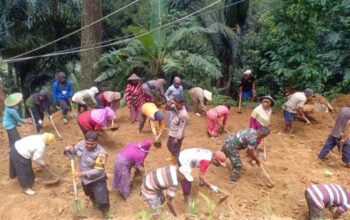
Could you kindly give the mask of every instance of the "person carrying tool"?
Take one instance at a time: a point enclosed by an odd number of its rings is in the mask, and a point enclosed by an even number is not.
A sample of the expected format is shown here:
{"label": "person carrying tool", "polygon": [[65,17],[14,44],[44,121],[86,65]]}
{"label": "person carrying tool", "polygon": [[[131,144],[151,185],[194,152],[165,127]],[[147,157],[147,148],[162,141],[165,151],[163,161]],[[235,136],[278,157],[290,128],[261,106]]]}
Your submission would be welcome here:
{"label": "person carrying tool", "polygon": [[30,110],[34,120],[36,124],[36,133],[39,133],[43,125],[44,113],[45,112],[47,112],[51,121],[52,117],[52,113],[50,107],[51,102],[47,89],[43,89],[36,93],[32,94],[25,102],[27,108]]}
{"label": "person carrying tool", "polygon": [[230,179],[231,182],[237,182],[240,176],[242,165],[241,159],[240,157],[239,150],[244,150],[248,148],[248,156],[260,166],[260,162],[256,155],[256,150],[258,143],[258,139],[267,136],[271,133],[267,127],[263,127],[257,130],[250,128],[238,131],[239,132],[229,134],[228,136],[224,141],[223,146],[221,151],[229,158],[232,166],[232,169]]}
{"label": "person carrying tool", "polygon": [[64,153],[67,157],[71,158],[76,155],[79,159],[79,171],[74,174],[75,177],[81,179],[82,185],[85,195],[89,197],[94,207],[101,211],[104,219],[110,219],[109,209],[110,205],[109,200],[109,193],[106,182],[107,178],[105,168],[106,163],[108,155],[104,148],[98,143],[98,134],[94,131],[88,131],[85,135],[85,140],[81,141],[74,146],[66,146]]}
{"label": "person carrying tool", "polygon": [[121,98],[121,96],[120,92],[106,91],[102,92],[97,96],[97,104],[96,108],[100,109],[102,108],[109,107],[114,111],[116,111],[119,106],[119,102]]}
{"label": "person carrying tool", "polygon": [[144,95],[144,100],[147,102],[153,102],[157,103],[160,101],[162,101],[165,94],[164,89],[166,82],[164,79],[160,78],[161,79],[154,80],[150,80],[142,84],[142,87]]}
{"label": "person carrying tool", "polygon": [[315,220],[324,219],[323,212],[324,209],[328,208],[333,215],[334,218],[337,219],[350,208],[350,190],[344,187],[337,184],[319,184],[313,184],[305,190],[305,198],[307,202],[308,208],[308,220]]}
{"label": "person carrying tool", "polygon": [[97,109],[86,111],[79,115],[78,124],[80,128],[84,135],[89,131],[103,131],[103,129],[106,129],[109,124],[115,119],[115,114],[113,110],[109,107],[107,107],[103,109]]}
{"label": "person carrying tool", "polygon": [[53,98],[55,104],[61,108],[63,112],[63,121],[66,125],[68,123],[67,114],[68,111],[71,111],[71,105],[70,100],[73,95],[72,86],[71,82],[68,81],[64,72],[59,72],[57,76],[57,80],[54,81],[52,86]]}
{"label": "person carrying tool", "polygon": [[283,104],[282,108],[284,111],[284,119],[285,123],[284,128],[282,132],[285,133],[289,133],[292,127],[292,122],[293,122],[295,118],[295,114],[299,114],[300,115],[309,123],[311,123],[306,118],[303,111],[303,108],[306,101],[311,99],[313,95],[313,90],[309,89],[305,89],[304,92],[296,92],[289,96],[288,95],[288,100],[287,102]]}
{"label": "person carrying tool", "polygon": [[22,119],[19,114],[18,111],[18,104],[22,101],[23,95],[20,93],[13,93],[6,98],[4,102],[5,108],[3,113],[3,117],[2,122],[3,122],[3,126],[7,132],[8,138],[9,148],[11,149],[14,145],[14,144],[17,140],[21,139],[21,137],[16,127],[21,125],[19,124],[24,124],[29,123],[26,119]]}
{"label": "person carrying tool", "polygon": [[32,135],[28,136],[16,141],[14,147],[10,151],[10,178],[12,179],[17,177],[19,183],[24,190],[24,193],[28,195],[35,195],[36,193],[32,188],[34,184],[35,179],[35,175],[32,166],[32,160],[44,168],[47,168],[47,164],[42,160],[42,156],[45,150],[46,146],[51,144],[55,141],[55,136],[50,133],[42,133],[44,134]]}
{"label": "person carrying tool", "polygon": [[[221,130],[225,131],[226,126],[229,115],[229,110],[230,112],[231,105],[227,104],[225,105],[220,105],[215,107],[211,109],[207,112],[207,129],[210,138],[215,138],[219,135],[218,134],[219,129],[223,129]],[[223,118],[222,125],[220,125],[219,121],[221,117]]]}
{"label": "person carrying tool", "polygon": [[253,75],[252,76],[252,71],[249,69],[248,69],[244,72],[244,76],[241,79],[239,83],[240,91],[241,101],[246,101],[254,99],[256,96],[256,88],[255,79]]}
{"label": "person carrying tool", "polygon": [[193,110],[197,115],[204,114],[205,116],[206,112],[206,104],[207,100],[211,101],[212,99],[212,94],[211,92],[207,90],[203,90],[203,89],[199,87],[195,87],[191,89],[188,92],[191,98],[193,107]]}
{"label": "person carrying tool", "polygon": [[188,115],[185,106],[185,102],[183,97],[181,96],[176,96],[172,101],[168,102],[166,106],[165,105],[165,110],[173,112],[172,113],[172,117],[170,121],[169,131],[168,135],[167,146],[168,149],[171,154],[171,158],[168,160],[171,160],[173,164],[176,164],[178,159],[179,154],[181,149],[183,138],[184,140],[185,132],[188,122]]}
{"label": "person carrying tool", "polygon": [[78,112],[79,114],[88,110],[88,106],[96,106],[97,104],[95,97],[95,96],[99,91],[97,87],[92,87],[89,89],[87,89],[76,92],[73,96],[72,99],[73,102],[78,104]]}
{"label": "person carrying tool", "polygon": [[130,119],[132,123],[133,123],[140,120],[142,103],[143,105],[144,96],[142,88],[142,84],[140,82],[140,77],[139,77],[134,73],[128,78],[128,82],[125,91],[125,98],[127,102],[128,107],[130,110]]}
{"label": "person carrying tool", "polygon": [[[172,214],[177,218],[177,213],[174,206],[173,201],[176,195],[176,192],[180,182],[181,182],[186,178],[188,182],[194,180],[190,174],[190,170],[186,167],[178,168],[175,166],[171,165],[165,167],[159,168],[147,174],[145,178],[141,187],[141,192],[145,201],[152,210],[154,219],[158,219],[160,217],[162,205],[166,201],[167,204]],[[164,192],[166,192],[166,196],[164,196]]]}
{"label": "person carrying tool", "polygon": [[[165,125],[164,117],[162,111],[159,110],[155,104],[150,102],[147,102],[143,104],[141,109],[142,113],[140,122],[139,123],[139,132],[141,133],[145,123],[148,118],[150,123],[150,124],[152,132],[154,136],[155,141],[158,141],[164,129]],[[155,124],[155,120],[159,122],[159,131],[157,132]]]}
{"label": "person carrying tool", "polygon": [[[275,105],[275,101],[270,95],[266,95],[266,96],[259,97],[259,101],[262,103],[255,107],[250,116],[250,122],[249,127],[254,129],[257,130],[263,127],[268,127],[270,123],[270,118],[272,113],[272,109],[270,108]],[[258,143],[259,145],[262,139],[263,138],[258,138]]]}
{"label": "person carrying tool", "polygon": [[[190,170],[191,175],[192,168],[199,168],[199,173],[200,185],[205,185],[210,188],[213,192],[219,193],[220,191],[219,187],[210,183],[207,179],[205,175],[209,165],[221,166],[226,167],[226,157],[224,153],[220,151],[212,152],[210,150],[199,148],[190,148],[184,150],[180,152],[179,159],[179,168],[185,167]],[[190,175],[191,181],[185,180],[181,181],[185,202],[188,202],[191,191],[193,177]]]}
{"label": "person carrying tool", "polygon": [[142,142],[134,142],[130,143],[124,147],[116,157],[114,163],[114,172],[113,183],[112,185],[113,189],[118,189],[120,193],[124,200],[128,198],[130,193],[131,179],[131,170],[134,166],[136,169],[134,176],[141,176],[141,172],[144,166],[144,162],[149,152],[152,145],[152,140],[147,139]]}
{"label": "person carrying tool", "polygon": [[337,146],[339,151],[340,152],[342,157],[342,161],[345,163],[348,168],[350,168],[350,139],[349,141],[350,133],[350,109],[349,107],[345,107],[341,109],[342,110],[338,113],[337,118],[335,124],[331,132],[326,141],[326,142],[318,156],[318,160],[323,160],[334,147]]}

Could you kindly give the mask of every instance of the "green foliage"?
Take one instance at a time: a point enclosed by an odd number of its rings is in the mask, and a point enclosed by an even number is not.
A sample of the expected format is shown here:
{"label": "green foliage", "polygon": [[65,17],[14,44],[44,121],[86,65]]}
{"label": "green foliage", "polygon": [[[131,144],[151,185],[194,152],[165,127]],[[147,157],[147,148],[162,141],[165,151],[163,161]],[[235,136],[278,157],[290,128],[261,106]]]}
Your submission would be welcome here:
{"label": "green foliage", "polygon": [[205,209],[206,207],[205,211],[207,214],[208,219],[215,219],[216,210],[217,206],[214,201],[212,201],[209,197],[204,194],[200,192],[199,191],[199,195],[205,202]]}

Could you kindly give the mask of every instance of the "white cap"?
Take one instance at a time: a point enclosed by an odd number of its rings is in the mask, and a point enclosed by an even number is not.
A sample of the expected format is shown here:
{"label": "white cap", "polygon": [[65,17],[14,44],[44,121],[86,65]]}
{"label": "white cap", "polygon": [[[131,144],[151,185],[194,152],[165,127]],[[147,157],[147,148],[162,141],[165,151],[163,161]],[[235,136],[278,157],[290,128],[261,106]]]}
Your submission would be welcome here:
{"label": "white cap", "polygon": [[244,75],[251,75],[252,73],[253,72],[249,69],[247,69],[244,73]]}
{"label": "white cap", "polygon": [[185,177],[187,181],[192,182],[194,179],[192,175],[191,174],[191,168],[189,166],[185,165],[184,165],[179,168],[179,172]]}
{"label": "white cap", "polygon": [[95,94],[97,94],[99,91],[97,87],[91,87],[90,90]]}
{"label": "white cap", "polygon": [[209,90],[204,90],[204,96],[207,100],[211,101],[212,99],[212,92],[208,91]]}

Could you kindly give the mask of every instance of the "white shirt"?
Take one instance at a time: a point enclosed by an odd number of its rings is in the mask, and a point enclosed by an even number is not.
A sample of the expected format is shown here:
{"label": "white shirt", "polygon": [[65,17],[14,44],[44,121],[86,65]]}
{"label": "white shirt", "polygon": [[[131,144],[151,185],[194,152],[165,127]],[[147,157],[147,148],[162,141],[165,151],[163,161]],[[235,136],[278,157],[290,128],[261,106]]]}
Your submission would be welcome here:
{"label": "white shirt", "polygon": [[288,101],[284,104],[286,112],[287,111],[293,113],[295,113],[298,108],[303,108],[305,103],[307,100],[307,99],[304,92],[295,92],[295,93],[288,97]]}
{"label": "white shirt", "polygon": [[96,105],[95,95],[94,92],[89,89],[85,89],[87,90],[82,90],[74,94],[72,98],[72,101],[83,105],[87,105],[86,104],[85,100],[88,99],[89,99]]}
{"label": "white shirt", "polygon": [[206,160],[207,161],[211,161],[212,159],[212,155],[213,155],[211,151],[206,149],[196,148],[189,148],[191,149],[186,149],[180,152],[179,159],[180,164],[182,165],[186,165],[192,168],[200,167],[200,161]]}
{"label": "white shirt", "polygon": [[43,160],[41,158],[45,150],[46,145],[41,135],[32,135],[25,137],[15,142],[15,148],[20,155],[27,159],[31,159],[38,163],[39,164],[43,165],[45,164]]}

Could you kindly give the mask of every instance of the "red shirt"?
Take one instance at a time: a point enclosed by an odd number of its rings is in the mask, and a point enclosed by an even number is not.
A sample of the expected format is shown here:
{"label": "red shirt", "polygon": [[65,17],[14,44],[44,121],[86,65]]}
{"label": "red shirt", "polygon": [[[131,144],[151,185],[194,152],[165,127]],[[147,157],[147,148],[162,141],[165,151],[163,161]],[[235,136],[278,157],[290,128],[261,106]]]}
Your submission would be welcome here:
{"label": "red shirt", "polygon": [[91,112],[92,111],[86,111],[81,114],[80,113],[79,120],[79,124],[87,130],[90,131],[94,131],[101,130],[102,127],[92,120],[90,116]]}
{"label": "red shirt", "polygon": [[98,96],[99,100],[103,103],[104,107],[110,107],[111,106],[111,102],[110,104],[106,99],[104,95],[104,92],[100,93]]}

